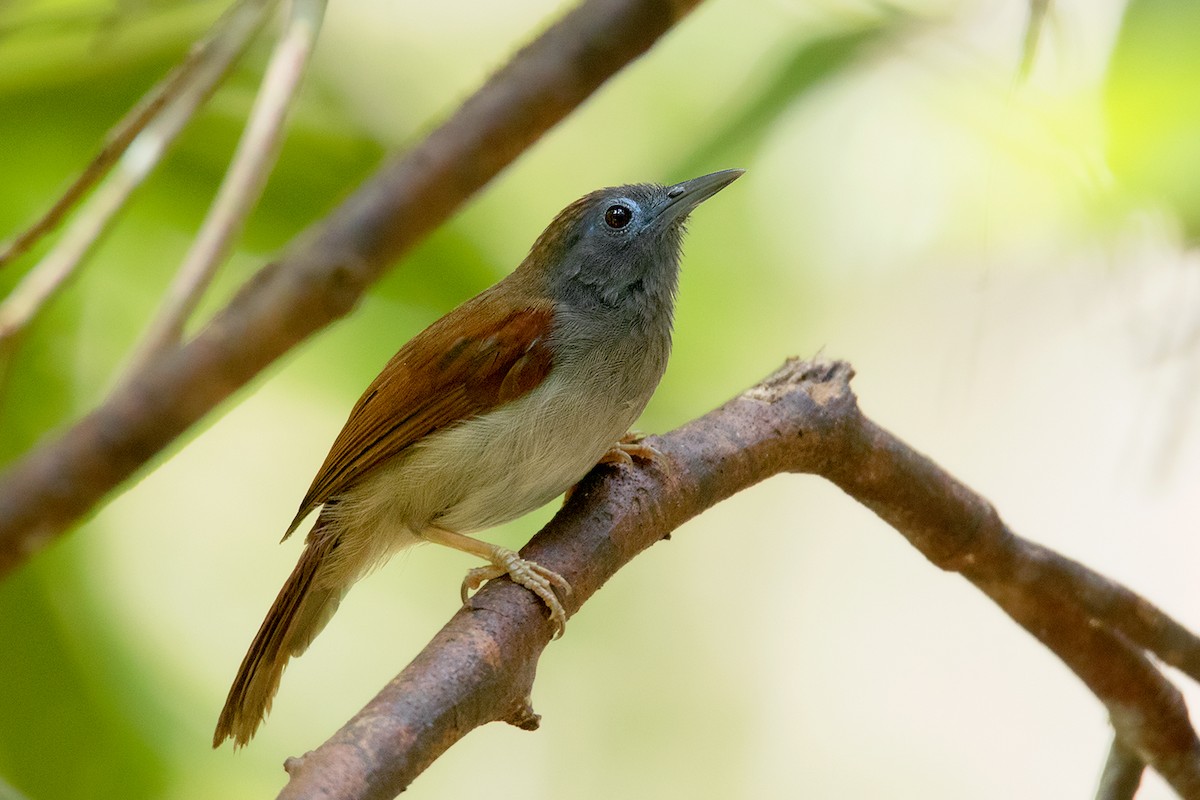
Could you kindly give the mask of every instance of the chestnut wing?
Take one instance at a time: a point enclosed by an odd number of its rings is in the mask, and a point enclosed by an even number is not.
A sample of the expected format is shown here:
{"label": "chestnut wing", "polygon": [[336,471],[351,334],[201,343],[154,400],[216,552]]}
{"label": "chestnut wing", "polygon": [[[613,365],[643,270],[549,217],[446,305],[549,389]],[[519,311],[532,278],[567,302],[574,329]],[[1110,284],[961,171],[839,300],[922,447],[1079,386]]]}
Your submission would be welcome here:
{"label": "chestnut wing", "polygon": [[318,472],[284,538],[290,535],[312,510],[349,489],[366,474],[436,430],[489,411],[530,392],[548,376],[553,359],[548,343],[554,308],[547,302],[528,302],[517,307],[496,309],[495,296],[488,292],[449,313],[402,347],[359,399]]}

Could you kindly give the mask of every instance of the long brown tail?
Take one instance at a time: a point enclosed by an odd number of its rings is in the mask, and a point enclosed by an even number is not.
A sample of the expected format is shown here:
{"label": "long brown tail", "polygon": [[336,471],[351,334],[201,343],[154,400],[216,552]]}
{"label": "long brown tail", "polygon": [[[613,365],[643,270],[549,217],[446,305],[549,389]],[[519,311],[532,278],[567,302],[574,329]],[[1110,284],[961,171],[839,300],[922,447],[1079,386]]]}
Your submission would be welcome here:
{"label": "long brown tail", "polygon": [[338,544],[338,537],[327,529],[313,531],[296,566],[272,605],[241,664],[217,723],[212,745],[217,748],[226,738],[233,737],[236,747],[247,744],[269,710],[286,664],[291,657],[300,655],[328,621],[340,602],[346,586],[327,586],[317,578],[323,563]]}

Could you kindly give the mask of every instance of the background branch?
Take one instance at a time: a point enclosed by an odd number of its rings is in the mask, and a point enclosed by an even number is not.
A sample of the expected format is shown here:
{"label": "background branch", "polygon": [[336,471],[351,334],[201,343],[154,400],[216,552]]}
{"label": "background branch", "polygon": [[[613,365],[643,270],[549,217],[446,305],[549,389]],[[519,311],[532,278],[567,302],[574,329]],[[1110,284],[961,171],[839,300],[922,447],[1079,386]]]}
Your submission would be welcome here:
{"label": "background branch", "polygon": [[134,113],[127,123],[118,124],[114,137],[54,207],[13,245],[17,248],[29,246],[34,238],[48,231],[93,182],[116,166],[80,211],[54,246],[24,277],[0,305],[0,347],[10,343],[65,286],[137,189],[145,181],[200,107],[211,97],[266,19],[272,2],[245,2],[236,6],[213,27],[216,32],[199,50],[201,57],[190,59],[144,102],[146,113]]}
{"label": "background branch", "polygon": [[234,156],[211,207],[168,292],[166,299],[131,362],[130,371],[138,371],[145,361],[179,344],[186,325],[219,267],[227,257],[250,212],[258,201],[277,158],[284,123],[317,39],[325,9],[325,0],[292,0],[287,5],[287,18],[268,65],[258,94]]}
{"label": "background branch", "polygon": [[389,265],[450,215],[465,200],[598,88],[607,78],[644,52],[699,0],[587,0],[525,48],[411,152],[385,166],[322,221],[300,236],[279,260],[263,268],[191,342],[128,377],[96,410],[16,463],[0,480],[0,575],[10,571],[76,521],[204,415],[291,347],[347,312]]}
{"label": "background branch", "polygon": [[[1124,601],[1134,597],[1154,618],[1170,621],[1161,611],[1077,563],[1014,535],[986,501],[863,415],[848,384],[853,372],[847,364],[790,362],[768,379],[716,410],[666,435],[649,439],[667,458],[666,470],[597,468],[553,519],[521,552],[563,575],[575,589],[565,604],[571,615],[624,564],[695,515],[732,494],[780,472],[812,473],[829,479],[892,525],[934,564],[963,574],[1071,667],[1108,708],[1121,743],[1161,774],[1183,798],[1200,797],[1200,747],[1179,693],[1146,656],[1136,636],[1143,627],[1125,613]],[[324,745],[286,765],[291,778],[280,798],[385,798],[395,796],[451,745],[475,727],[500,720],[531,730],[539,723],[529,701],[537,662],[553,631],[539,602],[528,592],[501,579],[488,584],[458,612],[414,661]],[[1200,641],[1177,625],[1182,661],[1200,655]]]}
{"label": "background branch", "polygon": [[239,0],[217,20],[207,35],[193,46],[184,61],[155,86],[109,131],[101,148],[83,170],[43,215],[27,228],[11,239],[0,244],[0,269],[16,259],[57,226],[63,218],[112,167],[142,130],[156,117],[167,104],[193,82],[203,66],[224,58],[228,51],[241,52],[257,31],[276,0]]}

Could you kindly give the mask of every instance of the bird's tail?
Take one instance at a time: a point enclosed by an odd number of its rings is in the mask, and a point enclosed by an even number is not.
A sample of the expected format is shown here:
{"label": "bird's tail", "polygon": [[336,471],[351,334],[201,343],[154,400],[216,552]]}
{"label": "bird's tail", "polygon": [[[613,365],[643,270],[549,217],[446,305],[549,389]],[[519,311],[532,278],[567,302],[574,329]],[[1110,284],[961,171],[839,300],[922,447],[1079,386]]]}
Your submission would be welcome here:
{"label": "bird's tail", "polygon": [[269,710],[286,664],[291,657],[301,654],[333,615],[348,584],[328,585],[321,574],[323,564],[328,571],[329,556],[338,546],[339,537],[327,528],[323,530],[319,519],[317,527],[309,537],[298,563],[273,603],[241,664],[217,723],[212,745],[217,748],[226,738],[233,738],[236,746],[247,744]]}

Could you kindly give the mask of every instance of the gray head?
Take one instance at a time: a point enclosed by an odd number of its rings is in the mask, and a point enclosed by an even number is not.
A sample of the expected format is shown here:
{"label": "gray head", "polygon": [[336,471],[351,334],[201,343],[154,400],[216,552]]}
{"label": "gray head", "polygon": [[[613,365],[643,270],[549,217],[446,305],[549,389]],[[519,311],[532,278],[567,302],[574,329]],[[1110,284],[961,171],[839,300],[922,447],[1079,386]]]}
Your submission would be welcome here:
{"label": "gray head", "polygon": [[670,186],[638,184],[607,188],[592,192],[564,209],[539,237],[521,267],[544,275],[549,296],[581,309],[607,309],[639,315],[666,313],[669,319],[676,284],[681,245],[687,217],[694,208],[739,177],[744,170],[736,169],[721,171]]}

